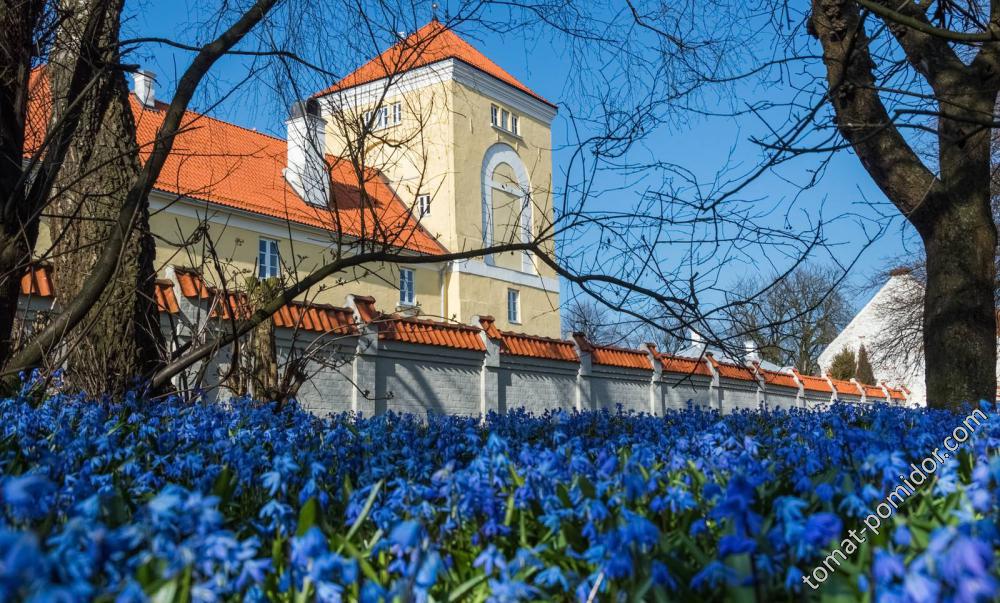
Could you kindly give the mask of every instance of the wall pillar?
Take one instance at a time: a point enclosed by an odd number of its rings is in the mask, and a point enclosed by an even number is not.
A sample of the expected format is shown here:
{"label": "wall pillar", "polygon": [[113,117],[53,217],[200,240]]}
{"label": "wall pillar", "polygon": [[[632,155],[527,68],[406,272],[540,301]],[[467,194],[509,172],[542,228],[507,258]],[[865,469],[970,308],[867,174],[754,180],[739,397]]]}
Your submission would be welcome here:
{"label": "wall pillar", "polygon": [[705,353],[705,360],[712,377],[710,384],[709,395],[709,407],[723,413],[724,395],[721,386],[721,380],[717,362],[709,351]]}
{"label": "wall pillar", "polygon": [[863,387],[857,379],[852,377],[850,381],[856,388],[860,396],[860,403],[866,403],[867,399],[866,392],[865,388]]}
{"label": "wall pillar", "polygon": [[646,343],[646,347],[647,351],[653,371],[649,389],[649,411],[651,415],[656,416],[661,413],[660,410],[663,404],[664,394],[663,373],[663,366],[660,355],[654,343]]}
{"label": "wall pillar", "polygon": [[480,376],[480,413],[483,418],[490,412],[505,413],[507,408],[500,408],[499,387],[501,336],[495,325],[495,319],[491,316],[472,316],[471,324],[481,327],[480,336],[485,345],[486,350]]}
{"label": "wall pillar", "polygon": [[378,414],[382,405],[377,404],[376,394],[378,377],[378,353],[379,349],[378,326],[375,320],[377,314],[374,298],[367,296],[359,296],[351,294],[347,296],[347,306],[352,309],[359,334],[357,345],[352,363],[352,373],[351,412],[358,414],[370,413]]}
{"label": "wall pillar", "polygon": [[801,376],[797,369],[793,367],[791,371],[793,379],[797,386],[796,403],[796,407],[804,408],[807,406],[806,401],[804,383],[800,377]]}
{"label": "wall pillar", "polygon": [[580,366],[576,384],[575,403],[577,411],[594,410],[591,392],[592,358],[592,353],[593,347],[582,332],[573,332],[573,338],[577,348],[577,352],[580,360]]}

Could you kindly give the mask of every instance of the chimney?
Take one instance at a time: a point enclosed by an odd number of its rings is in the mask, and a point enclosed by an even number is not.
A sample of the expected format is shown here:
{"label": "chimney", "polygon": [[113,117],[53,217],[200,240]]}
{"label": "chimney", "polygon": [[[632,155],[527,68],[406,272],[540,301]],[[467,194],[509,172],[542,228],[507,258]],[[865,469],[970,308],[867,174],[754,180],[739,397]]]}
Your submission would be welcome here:
{"label": "chimney", "polygon": [[750,362],[760,362],[760,357],[757,350],[756,344],[751,340],[747,340],[744,344],[745,350],[746,360]]}
{"label": "chimney", "polygon": [[134,82],[134,91],[137,98],[143,106],[150,108],[155,108],[155,82],[156,74],[150,71],[139,69],[133,74]]}
{"label": "chimney", "polygon": [[320,117],[319,103],[315,98],[304,101],[298,101],[293,104],[286,122],[287,132],[287,166],[285,170],[285,177],[294,190],[303,200],[312,205],[327,207],[329,202],[330,188],[329,170],[325,160],[324,138],[326,121]]}

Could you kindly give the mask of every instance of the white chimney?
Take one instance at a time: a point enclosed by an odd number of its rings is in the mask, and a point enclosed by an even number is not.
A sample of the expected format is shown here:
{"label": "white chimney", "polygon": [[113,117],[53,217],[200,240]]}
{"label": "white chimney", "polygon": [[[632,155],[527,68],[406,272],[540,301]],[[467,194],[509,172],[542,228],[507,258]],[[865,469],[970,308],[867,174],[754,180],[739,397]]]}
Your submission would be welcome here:
{"label": "white chimney", "polygon": [[756,344],[751,340],[747,340],[744,344],[745,350],[746,360],[750,362],[760,362],[760,357],[757,350]]}
{"label": "white chimney", "polygon": [[143,106],[151,108],[155,107],[155,80],[156,74],[150,71],[139,69],[134,74],[134,90],[138,99]]}
{"label": "white chimney", "polygon": [[287,166],[285,172],[285,178],[300,197],[309,204],[318,206],[327,207],[329,203],[330,185],[329,170],[324,157],[324,138],[326,121],[320,117],[319,104],[315,99],[293,103],[287,122]]}

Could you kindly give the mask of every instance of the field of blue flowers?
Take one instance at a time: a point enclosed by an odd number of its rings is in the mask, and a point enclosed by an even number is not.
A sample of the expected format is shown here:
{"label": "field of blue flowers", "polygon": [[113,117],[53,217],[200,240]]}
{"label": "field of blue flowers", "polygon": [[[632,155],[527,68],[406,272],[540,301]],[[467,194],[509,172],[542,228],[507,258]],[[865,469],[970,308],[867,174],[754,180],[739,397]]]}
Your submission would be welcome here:
{"label": "field of blue flowers", "polygon": [[355,600],[515,600],[992,601],[1000,594],[997,578],[1000,417],[993,411],[971,442],[817,591],[801,581],[896,483],[911,461],[926,457],[961,419],[944,411],[838,406],[823,412],[743,412],[723,417],[696,409],[655,417],[604,412],[490,416],[483,425],[475,418],[397,416],[316,418],[304,411],[236,400],[227,405],[186,404],[176,400],[149,402],[133,397],[111,404],[59,395],[41,401],[23,397],[0,400],[0,600],[76,601]]}

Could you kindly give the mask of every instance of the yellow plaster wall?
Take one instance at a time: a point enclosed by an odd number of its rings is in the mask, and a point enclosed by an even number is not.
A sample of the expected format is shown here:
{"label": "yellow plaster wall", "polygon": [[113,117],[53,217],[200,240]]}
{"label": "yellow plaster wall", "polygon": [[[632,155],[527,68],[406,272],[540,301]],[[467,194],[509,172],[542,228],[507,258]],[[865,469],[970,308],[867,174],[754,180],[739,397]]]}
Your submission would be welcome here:
{"label": "yellow plaster wall", "polygon": [[[510,330],[556,338],[560,337],[559,297],[556,293],[469,274],[461,274],[462,293],[461,300],[461,314],[470,318],[475,315],[493,315],[498,327],[504,330]],[[507,291],[511,288],[520,291],[521,313],[521,324],[511,324],[507,319]],[[496,300],[502,301],[499,305]]]}
{"label": "yellow plaster wall", "polygon": [[[362,154],[365,165],[383,171],[405,203],[414,204],[417,193],[433,192],[432,212],[421,221],[450,250],[476,249],[482,247],[482,173],[484,156],[491,146],[501,141],[515,150],[528,171],[532,192],[532,227],[537,234],[552,222],[551,167],[551,132],[548,125],[511,109],[520,117],[520,135],[514,135],[491,126],[491,104],[505,105],[451,79],[402,94],[385,93],[380,103],[387,107],[398,101],[402,107],[402,123],[372,132]],[[445,316],[467,323],[475,314],[489,314],[506,324],[507,288],[512,287],[521,290],[523,325],[505,325],[509,328],[552,336],[559,336],[558,297],[556,293],[462,273],[452,273],[447,277]],[[371,104],[343,107],[338,115],[328,115],[327,136],[329,153],[348,157],[350,143],[357,149],[357,126],[364,112],[376,107]],[[512,209],[501,208],[494,239],[509,239],[512,234]],[[517,253],[494,257],[497,266],[521,270],[521,255]],[[546,266],[538,265],[539,276],[554,277],[554,272]],[[352,102],[349,93],[341,99],[348,104]]]}
{"label": "yellow plaster wall", "polygon": [[[155,267],[159,276],[164,277],[168,266],[194,267],[202,270],[210,284],[222,285],[224,276],[227,287],[238,289],[245,278],[256,273],[259,238],[277,239],[283,264],[292,263],[285,277],[293,281],[295,275],[304,276],[330,258],[329,247],[270,234],[262,234],[260,229],[238,227],[227,223],[208,222],[209,236],[180,250],[177,244],[191,238],[201,223],[198,219],[165,211],[154,213],[150,220],[151,229],[157,236]],[[399,300],[397,267],[388,263],[349,270],[326,279],[322,286],[313,288],[301,298],[309,301],[344,306],[347,294],[369,295],[375,297],[379,308],[391,312],[396,308]],[[441,275],[439,266],[431,265],[426,267],[414,266],[415,298],[423,313],[435,316],[441,314]],[[44,259],[51,245],[51,238],[47,224],[42,223],[35,255]],[[272,219],[260,218],[261,227],[267,224],[273,228],[286,226]],[[214,255],[209,249],[208,238],[215,250]],[[218,258],[221,270],[217,268],[213,256]],[[58,275],[54,275],[56,286],[58,295]]]}

